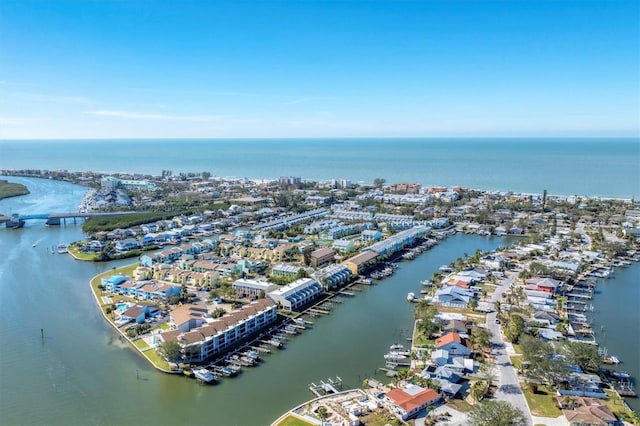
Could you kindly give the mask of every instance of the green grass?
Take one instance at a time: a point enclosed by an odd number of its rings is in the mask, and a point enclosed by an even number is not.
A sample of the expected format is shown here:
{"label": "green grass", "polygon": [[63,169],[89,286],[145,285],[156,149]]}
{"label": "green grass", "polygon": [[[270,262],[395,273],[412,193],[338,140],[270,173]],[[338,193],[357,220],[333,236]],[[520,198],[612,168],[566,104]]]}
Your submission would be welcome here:
{"label": "green grass", "polygon": [[518,354],[522,354],[523,353],[521,348],[520,345],[516,344],[512,344],[513,347],[515,352]]}
{"label": "green grass", "polygon": [[563,414],[552,397],[555,395],[555,391],[551,387],[545,386],[539,386],[536,394],[531,393],[531,392],[526,385],[522,389],[533,416],[550,417],[555,418]]}
{"label": "green grass", "polygon": [[362,423],[367,426],[379,426],[394,425],[398,425],[402,424],[399,420],[387,412],[382,410],[380,411],[368,414],[360,419]]}
{"label": "green grass", "polygon": [[612,390],[605,390],[605,392],[609,398],[605,400],[599,400],[605,405],[606,405],[613,414],[620,418],[626,416],[628,412],[623,404],[623,400]]}
{"label": "green grass", "polygon": [[29,194],[30,192],[27,187],[21,184],[17,183],[9,182],[6,180],[0,180],[0,200],[6,198],[23,195]]}
{"label": "green grass", "polygon": [[473,407],[467,402],[461,399],[452,399],[448,400],[446,405],[452,407],[461,412],[466,412],[470,411]]}
{"label": "green grass", "polygon": [[293,415],[289,414],[288,416],[283,419],[279,422],[278,422],[276,426],[306,426],[313,425],[313,423],[310,423]]}
{"label": "green grass", "polygon": [[138,339],[132,342],[138,348],[142,350],[149,348],[149,345],[142,339]]}
{"label": "green grass", "polygon": [[97,260],[99,254],[95,253],[83,253],[79,250],[78,246],[68,246],[68,251],[75,259],[87,261],[93,261]]}
{"label": "green grass", "polygon": [[159,355],[155,349],[144,351],[143,355],[148,358],[151,362],[159,368],[170,371],[171,368],[168,362],[160,355]]}
{"label": "green grass", "polygon": [[520,371],[522,364],[522,356],[509,356],[510,360],[514,368],[518,371]]}
{"label": "green grass", "polygon": [[163,323],[153,328],[152,327],[151,331],[158,330],[167,331],[171,328],[169,323]]}

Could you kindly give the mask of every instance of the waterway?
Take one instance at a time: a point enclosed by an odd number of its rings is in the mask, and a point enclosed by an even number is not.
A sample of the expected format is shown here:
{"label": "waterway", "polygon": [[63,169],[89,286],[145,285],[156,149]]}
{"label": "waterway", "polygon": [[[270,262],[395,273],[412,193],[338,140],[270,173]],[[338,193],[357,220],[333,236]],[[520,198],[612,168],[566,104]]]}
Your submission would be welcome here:
{"label": "waterway", "polygon": [[[261,367],[244,371],[240,377],[209,387],[184,378],[158,373],[120,340],[99,314],[88,285],[90,278],[106,269],[128,263],[124,261],[100,264],[75,261],[69,256],[50,252],[60,242],[66,243],[83,238],[80,226],[45,227],[41,222],[29,221],[24,229],[0,231],[0,425],[71,425],[113,424],[166,425],[173,424],[266,425],[286,410],[310,398],[309,383],[340,376],[348,387],[357,386],[383,364],[383,355],[391,344],[407,337],[412,324],[412,308],[406,301],[407,292],[420,290],[419,281],[431,276],[439,266],[478,249],[488,251],[506,243],[505,239],[458,235],[453,236],[411,262],[403,262],[394,275],[336,306],[331,315],[316,319],[314,328],[291,340],[285,349],[268,356]],[[79,204],[85,189],[74,185],[46,180],[18,179],[29,187],[31,195],[0,201],[0,211],[26,212],[66,211]],[[612,343],[607,345],[611,353],[625,356]],[[602,322],[609,324],[604,308],[599,308]],[[610,282],[624,286],[622,275]],[[630,317],[629,331],[639,322]],[[608,288],[602,287],[603,297]]]}

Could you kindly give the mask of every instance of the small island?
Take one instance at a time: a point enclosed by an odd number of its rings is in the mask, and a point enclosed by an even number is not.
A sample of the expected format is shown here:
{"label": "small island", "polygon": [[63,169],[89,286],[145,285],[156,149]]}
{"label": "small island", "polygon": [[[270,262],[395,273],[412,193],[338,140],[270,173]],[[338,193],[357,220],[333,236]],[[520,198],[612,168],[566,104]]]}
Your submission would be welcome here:
{"label": "small island", "polygon": [[26,195],[30,193],[27,187],[21,184],[17,183],[9,182],[6,180],[0,180],[0,200],[11,197]]}

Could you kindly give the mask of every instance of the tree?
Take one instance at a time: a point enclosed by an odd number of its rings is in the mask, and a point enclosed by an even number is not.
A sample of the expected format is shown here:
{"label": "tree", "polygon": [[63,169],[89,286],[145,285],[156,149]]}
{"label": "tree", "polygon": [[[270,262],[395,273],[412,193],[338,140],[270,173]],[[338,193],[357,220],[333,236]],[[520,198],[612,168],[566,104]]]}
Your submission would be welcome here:
{"label": "tree", "polygon": [[329,414],[327,408],[323,406],[320,406],[316,411],[316,412],[318,416],[321,420],[326,420],[329,416]]}
{"label": "tree", "polygon": [[211,173],[207,171],[205,171],[201,173],[202,179],[207,180],[209,180],[211,176]]}
{"label": "tree", "polygon": [[378,188],[382,188],[386,182],[386,179],[382,178],[375,178],[373,182],[374,186]]}
{"label": "tree", "polygon": [[470,426],[523,426],[528,423],[523,412],[505,401],[487,401],[476,405],[469,413]]}
{"label": "tree", "polygon": [[568,341],[563,344],[562,351],[569,363],[580,366],[584,371],[598,371],[601,359],[596,346],[579,342]]}
{"label": "tree", "polygon": [[476,327],[473,331],[470,337],[470,341],[472,346],[476,351],[480,350],[481,351],[486,349],[490,347],[492,334],[490,330],[486,328],[482,327]]}
{"label": "tree", "polygon": [[511,314],[509,318],[508,326],[505,331],[505,336],[513,343],[518,343],[520,337],[524,331],[525,325],[524,319],[520,315],[516,314]]}
{"label": "tree", "polygon": [[489,382],[482,380],[477,381],[471,386],[470,391],[471,396],[478,402],[482,401],[488,393],[489,389]]}
{"label": "tree", "polygon": [[478,306],[478,301],[475,299],[473,299],[469,301],[468,306],[473,310],[475,310]]}
{"label": "tree", "polygon": [[181,345],[175,340],[167,341],[160,344],[157,351],[161,355],[169,362],[179,362],[182,358]]}

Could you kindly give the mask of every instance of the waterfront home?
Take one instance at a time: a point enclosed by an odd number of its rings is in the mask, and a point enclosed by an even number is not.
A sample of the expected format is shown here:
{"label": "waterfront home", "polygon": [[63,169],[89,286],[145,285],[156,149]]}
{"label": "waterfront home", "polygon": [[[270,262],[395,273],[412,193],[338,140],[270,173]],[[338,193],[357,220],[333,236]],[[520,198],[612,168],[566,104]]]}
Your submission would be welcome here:
{"label": "waterfront home", "polygon": [[435,404],[441,400],[440,396],[435,390],[428,388],[423,388],[413,384],[409,384],[402,388],[395,388],[386,393],[385,396],[392,406],[395,413],[404,421],[415,416],[423,409],[430,405]]}
{"label": "waterfront home", "polygon": [[499,270],[507,266],[508,264],[508,260],[506,257],[499,255],[488,255],[480,258],[480,263],[489,268]]}
{"label": "waterfront home", "polygon": [[259,299],[217,319],[209,318],[202,325],[189,330],[177,329],[159,334],[159,342],[176,341],[182,347],[183,358],[188,362],[201,362],[217,354],[221,354],[234,344],[271,325],[277,319],[277,308],[275,303],[267,299]]}
{"label": "waterfront home", "polygon": [[121,275],[114,275],[107,278],[103,278],[100,284],[104,286],[106,291],[112,293],[116,293],[119,286],[124,283],[130,279],[130,277]]}
{"label": "waterfront home", "polygon": [[360,235],[361,240],[365,242],[373,242],[380,241],[382,237],[382,233],[380,231],[376,230],[368,229],[364,229]]}
{"label": "waterfront home", "polygon": [[287,285],[267,293],[267,297],[277,304],[281,308],[285,310],[292,311],[307,304],[320,295],[324,290],[321,284],[318,283],[315,279],[309,278],[301,278]]}
{"label": "waterfront home", "polygon": [[438,382],[440,386],[440,392],[445,394],[449,397],[453,397],[458,394],[462,387],[462,384],[458,384],[462,377],[462,373],[457,369],[455,369],[448,365],[428,365],[420,374],[420,376],[426,378],[434,380]]}
{"label": "waterfront home", "polygon": [[568,396],[558,396],[556,398],[558,405],[570,426],[582,426],[586,425],[593,426],[612,426],[618,423],[618,419],[611,412],[608,407],[603,404],[597,399],[584,397]]}
{"label": "waterfront home", "polygon": [[116,242],[115,247],[116,251],[121,252],[123,252],[139,248],[141,246],[140,245],[139,241],[133,238],[126,238],[128,239],[121,240]]}
{"label": "waterfront home", "polygon": [[144,323],[147,316],[153,311],[157,311],[157,308],[144,305],[134,305],[125,310],[122,314],[121,314],[115,319],[120,323],[125,322],[125,323],[129,322],[134,321],[139,324]]}
{"label": "waterfront home", "polygon": [[352,273],[345,265],[339,264],[330,265],[315,272],[313,275],[326,289],[332,289],[346,283],[350,282],[352,278]]}
{"label": "waterfront home", "polygon": [[560,317],[553,312],[539,310],[534,312],[532,319],[532,322],[539,323],[544,325],[548,327],[555,325],[560,321]]}
{"label": "waterfront home", "polygon": [[363,252],[348,259],[342,262],[352,273],[355,276],[359,275],[363,273],[370,267],[376,263],[378,256],[375,252],[371,251],[363,251]]}
{"label": "waterfront home", "polygon": [[435,349],[445,350],[449,352],[450,356],[454,356],[458,355],[463,356],[468,356],[471,354],[471,350],[467,341],[467,340],[462,338],[458,333],[454,332],[450,332],[435,340]]}
{"label": "waterfront home", "polygon": [[168,301],[172,295],[179,295],[181,291],[181,286],[173,285],[165,283],[149,282],[137,290],[137,298],[145,300],[153,300]]}
{"label": "waterfront home", "polygon": [[131,297],[137,297],[138,293],[138,290],[144,286],[146,282],[132,281],[126,281],[118,286],[115,293]]}
{"label": "waterfront home", "polygon": [[407,247],[414,245],[417,240],[425,237],[429,229],[425,225],[420,225],[397,233],[364,249],[363,251],[371,251],[382,257],[387,257]]}
{"label": "waterfront home", "polygon": [[269,292],[277,289],[279,287],[275,284],[271,283],[267,281],[261,281],[250,279],[239,279],[233,282],[232,287],[235,292],[235,294],[241,297],[248,297],[257,298],[261,296],[263,297]]}
{"label": "waterfront home", "polygon": [[473,291],[456,286],[445,286],[438,289],[435,294],[433,300],[434,303],[445,306],[452,307],[466,308],[471,299],[474,297]]}
{"label": "waterfront home", "polygon": [[559,289],[562,285],[562,281],[557,280],[547,277],[539,277],[537,278],[530,278],[525,281],[525,289],[529,290],[533,290],[553,294],[557,294]]}

